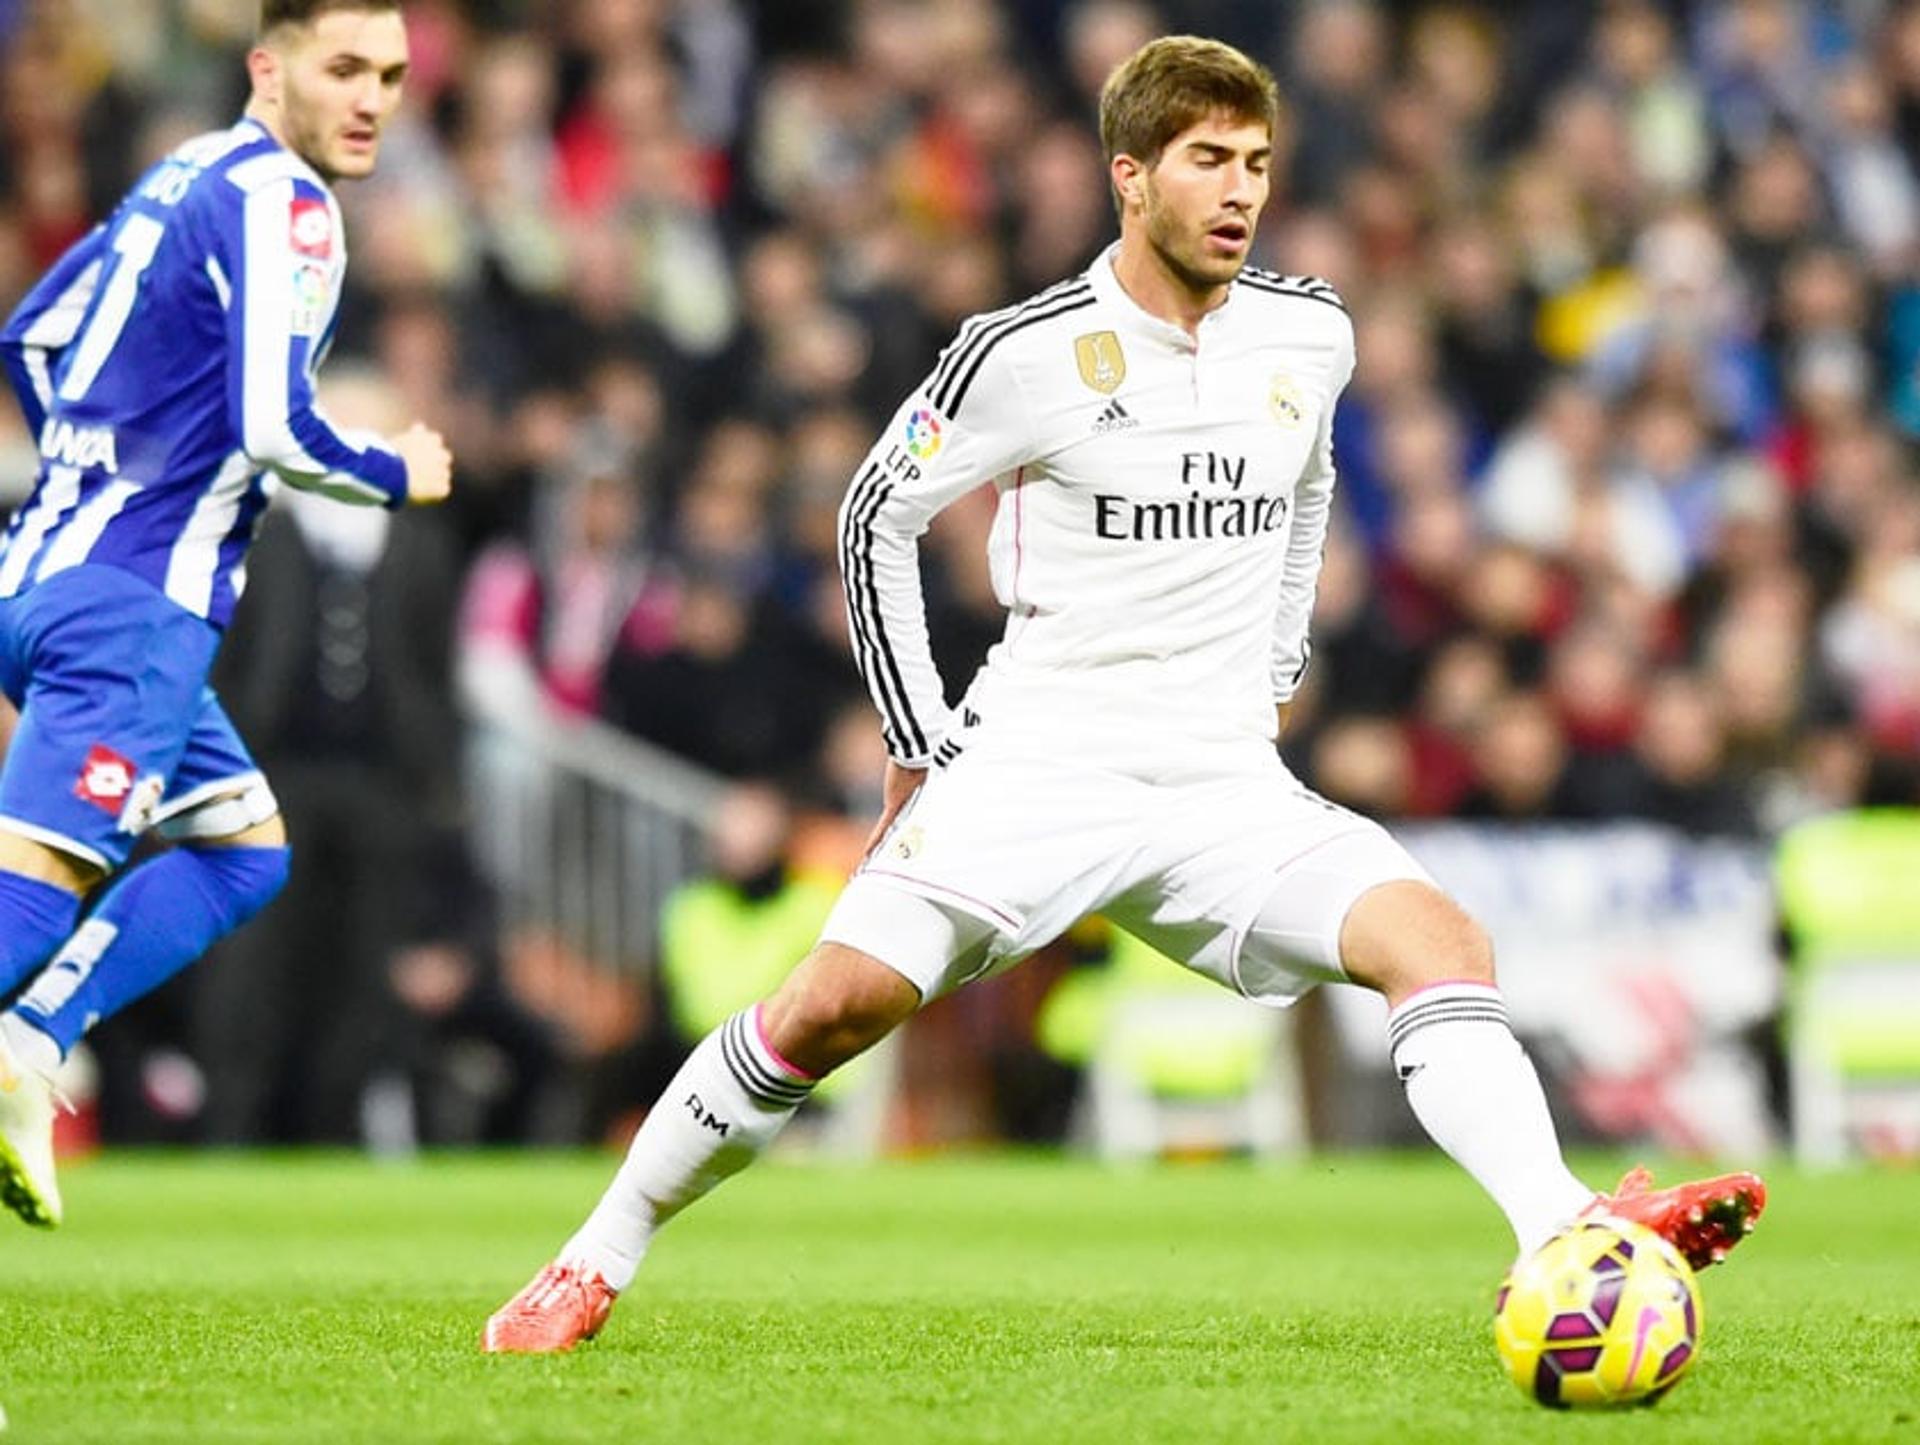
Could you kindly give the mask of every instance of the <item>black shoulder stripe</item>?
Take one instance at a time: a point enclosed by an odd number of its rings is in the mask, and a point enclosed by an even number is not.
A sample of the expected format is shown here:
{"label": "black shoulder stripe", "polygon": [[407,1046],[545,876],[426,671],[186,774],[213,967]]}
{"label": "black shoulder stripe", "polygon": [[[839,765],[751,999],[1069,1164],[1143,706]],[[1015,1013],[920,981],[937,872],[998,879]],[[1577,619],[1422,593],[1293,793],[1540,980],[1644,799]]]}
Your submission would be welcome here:
{"label": "black shoulder stripe", "polygon": [[1260,280],[1284,287],[1311,290],[1322,290],[1330,292],[1335,290],[1331,283],[1320,277],[1304,274],[1288,274],[1278,273],[1262,267],[1250,266],[1243,269],[1242,275],[1254,280]]}
{"label": "black shoulder stripe", "polygon": [[965,333],[938,365],[927,392],[941,413],[951,417],[957,400],[951,404],[941,399],[952,393],[962,373],[1010,330],[1016,329],[1027,320],[1067,299],[1084,297],[1091,301],[1091,285],[1084,276],[1049,290],[1011,310],[994,313],[969,333]]}
{"label": "black shoulder stripe", "polygon": [[1243,272],[1238,281],[1254,290],[1285,297],[1313,300],[1333,307],[1345,313],[1347,308],[1334,289],[1324,283],[1308,286],[1271,283],[1262,278],[1249,276]]}
{"label": "black shoulder stripe", "polygon": [[1056,298],[1070,289],[1090,284],[1085,274],[1062,281],[1012,306],[974,316],[967,321],[954,341],[941,352],[929,388],[929,393],[946,383],[952,373],[964,364],[965,356],[983,335],[994,327],[1014,318],[1018,313]]}
{"label": "black shoulder stripe", "polygon": [[950,398],[944,402],[936,396],[935,405],[949,418],[956,417],[967,393],[992,350],[1008,337],[1029,327],[1097,304],[1097,298],[1090,293],[1062,299],[1049,307],[1024,316],[1001,329],[985,341],[977,351],[966,373],[950,391]]}
{"label": "black shoulder stripe", "polygon": [[1321,291],[1338,295],[1331,283],[1320,277],[1307,274],[1284,274],[1262,267],[1250,265],[1242,269],[1242,276],[1252,280],[1263,281],[1288,289],[1297,289],[1311,291]]}
{"label": "black shoulder stripe", "polygon": [[960,359],[982,332],[994,323],[994,315],[973,317],[965,322],[951,343],[940,353],[927,386],[929,397],[944,386],[951,373],[960,363]]}
{"label": "black shoulder stripe", "polygon": [[935,397],[951,388],[957,377],[981,347],[990,343],[996,333],[1036,310],[1072,294],[1091,293],[1090,282],[1083,276],[1059,284],[1018,305],[975,318],[940,360],[928,388],[929,397]]}
{"label": "black shoulder stripe", "polygon": [[1254,265],[1243,267],[1242,275],[1283,285],[1334,290],[1332,284],[1321,277],[1303,273],[1280,273],[1271,269]]}

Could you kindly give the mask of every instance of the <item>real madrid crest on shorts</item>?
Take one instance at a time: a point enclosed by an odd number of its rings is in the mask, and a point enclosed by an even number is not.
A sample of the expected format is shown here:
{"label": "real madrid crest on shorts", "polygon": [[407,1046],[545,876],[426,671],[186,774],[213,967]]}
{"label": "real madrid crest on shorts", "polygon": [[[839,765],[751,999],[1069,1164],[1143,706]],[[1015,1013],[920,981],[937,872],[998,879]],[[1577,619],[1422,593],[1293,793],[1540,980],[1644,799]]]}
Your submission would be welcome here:
{"label": "real madrid crest on shorts", "polygon": [[1126,363],[1117,334],[1110,329],[1078,336],[1075,340],[1074,347],[1080,378],[1091,388],[1103,394],[1111,394],[1120,386],[1126,375]]}
{"label": "real madrid crest on shorts", "polygon": [[1270,414],[1280,426],[1291,429],[1298,427],[1305,418],[1305,404],[1298,386],[1286,371],[1276,371],[1269,380],[1268,403]]}

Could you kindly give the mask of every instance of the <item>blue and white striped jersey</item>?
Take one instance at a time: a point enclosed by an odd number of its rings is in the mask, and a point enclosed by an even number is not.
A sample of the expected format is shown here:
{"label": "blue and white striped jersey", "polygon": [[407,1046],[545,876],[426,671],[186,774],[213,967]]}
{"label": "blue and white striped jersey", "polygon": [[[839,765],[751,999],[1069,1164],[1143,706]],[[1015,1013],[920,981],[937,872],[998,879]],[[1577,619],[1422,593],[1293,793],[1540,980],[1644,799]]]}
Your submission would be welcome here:
{"label": "blue and white striped jersey", "polygon": [[106,221],[70,249],[27,296],[0,333],[0,353],[40,447],[38,482],[0,543],[0,597],[83,563],[111,565],[141,577],[185,609],[224,626],[244,585],[245,556],[274,478],[357,502],[400,505],[408,487],[403,460],[375,437],[336,429],[314,404],[314,375],[331,342],[346,258],[340,209],[318,174],[252,119],[186,142],[144,176]]}

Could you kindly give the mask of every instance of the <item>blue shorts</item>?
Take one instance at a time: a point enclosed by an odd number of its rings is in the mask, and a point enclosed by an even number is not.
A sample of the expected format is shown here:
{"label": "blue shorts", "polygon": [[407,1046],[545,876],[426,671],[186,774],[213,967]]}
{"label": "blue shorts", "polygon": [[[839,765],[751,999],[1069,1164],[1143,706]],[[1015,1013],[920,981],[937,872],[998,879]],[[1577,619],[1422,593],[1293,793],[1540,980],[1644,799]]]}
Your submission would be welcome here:
{"label": "blue shorts", "polygon": [[205,679],[221,638],[218,629],[117,567],[83,564],[0,602],[0,688],[22,713],[0,771],[0,826],[104,868],[118,868],[147,827],[258,780],[258,769]]}

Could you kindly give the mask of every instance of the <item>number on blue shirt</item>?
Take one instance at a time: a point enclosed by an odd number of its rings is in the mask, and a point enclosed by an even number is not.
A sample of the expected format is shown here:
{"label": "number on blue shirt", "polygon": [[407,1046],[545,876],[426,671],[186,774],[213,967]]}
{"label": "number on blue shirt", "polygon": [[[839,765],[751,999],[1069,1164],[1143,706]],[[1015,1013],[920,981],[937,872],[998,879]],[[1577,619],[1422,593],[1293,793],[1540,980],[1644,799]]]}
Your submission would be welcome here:
{"label": "number on blue shirt", "polygon": [[142,274],[153,259],[165,229],[162,222],[137,211],[125,216],[110,244],[114,254],[102,284],[97,305],[80,338],[59,390],[60,398],[69,402],[82,400],[111,353],[132,312]]}

